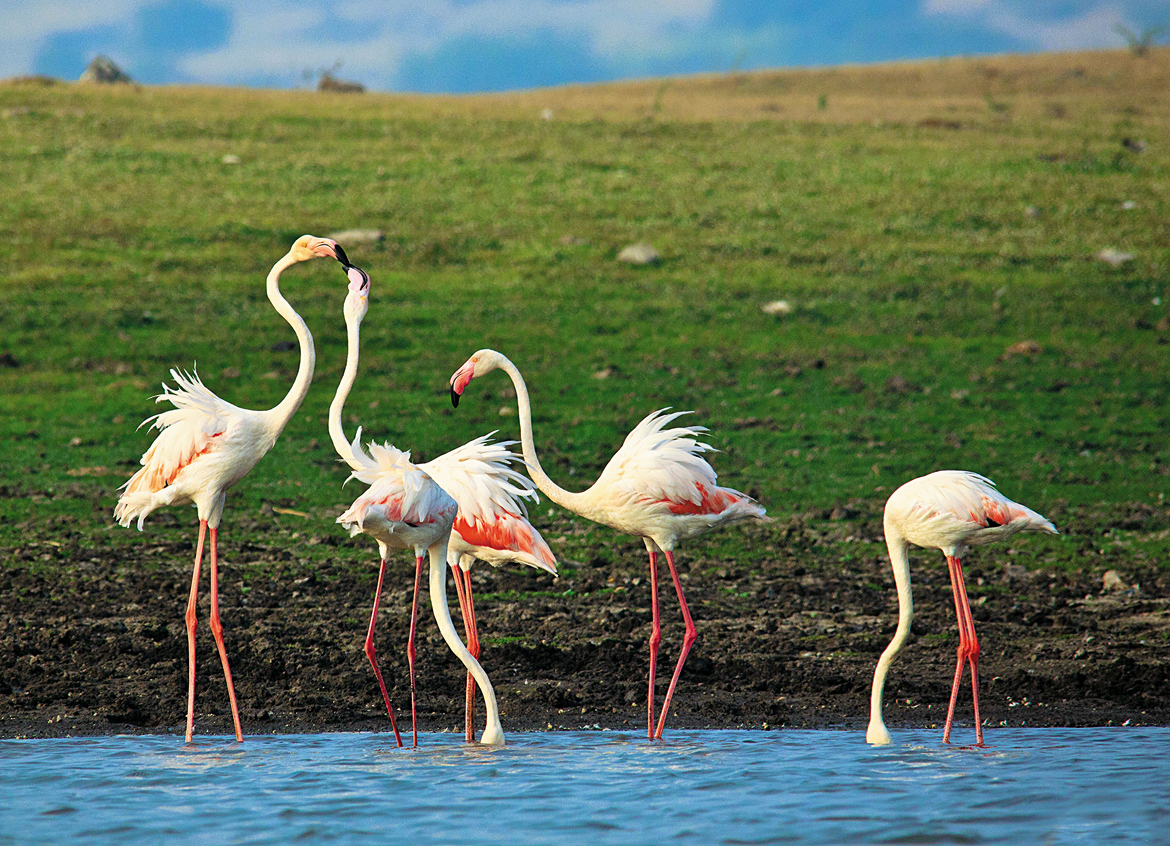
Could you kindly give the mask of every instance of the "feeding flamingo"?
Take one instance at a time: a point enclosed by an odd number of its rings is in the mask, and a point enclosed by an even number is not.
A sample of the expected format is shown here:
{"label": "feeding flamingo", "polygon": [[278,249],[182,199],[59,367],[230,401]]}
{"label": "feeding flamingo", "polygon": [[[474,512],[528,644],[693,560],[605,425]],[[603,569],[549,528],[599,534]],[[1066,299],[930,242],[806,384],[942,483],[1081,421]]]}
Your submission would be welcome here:
{"label": "feeding flamingo", "polygon": [[444,639],[483,690],[487,715],[481,742],[490,746],[505,744],[494,692],[486,673],[456,635],[446,600],[446,573],[449,541],[459,506],[423,467],[410,462],[409,454],[389,445],[370,443],[368,455],[362,448],[360,427],[352,443],[345,439],[342,424],[342,409],[356,379],[360,349],[360,325],[368,309],[369,277],[359,267],[347,266],[350,284],[344,308],[347,325],[348,353],[345,371],[329,410],[329,433],[337,452],[353,471],[352,476],[371,486],[337,519],[352,535],[366,533],[377,541],[380,553],[380,569],[365,649],[376,675],[399,744],[402,745],[386,689],[376,658],[373,637],[389,549],[413,549],[416,559],[415,582],[407,653],[411,679],[412,719],[415,747],[417,743],[414,672],[418,593],[424,553],[430,556],[430,594],[432,609]]}
{"label": "feeding flamingo", "polygon": [[895,633],[876,666],[871,694],[871,715],[866,737],[868,743],[879,745],[890,744],[891,737],[882,720],[882,694],[888,669],[910,633],[913,611],[908,558],[909,545],[940,549],[947,559],[960,637],[954,678],[942,741],[949,742],[957,696],[965,665],[970,665],[977,745],[983,746],[982,724],[979,713],[978,680],[979,647],[960,563],[969,546],[987,544],[1026,530],[1058,534],[1055,526],[1043,516],[1004,497],[990,480],[973,472],[944,470],[908,481],[891,494],[885,508],[883,526],[898,596],[899,618]]}
{"label": "feeding flamingo", "polygon": [[[557,576],[555,557],[539,532],[528,520],[523,498],[537,499],[530,481],[509,466],[517,457],[508,449],[514,442],[490,443],[491,432],[421,465],[459,505],[448,548],[448,556],[459,599],[471,655],[479,660],[480,648],[470,576],[471,566],[477,558],[495,566],[516,561]],[[472,673],[468,673],[466,686],[465,737],[470,742],[474,735],[475,683]]]}
{"label": "feeding flamingo", "polygon": [[282,272],[293,264],[319,257],[332,257],[348,265],[344,251],[334,240],[303,235],[273,267],[267,276],[267,295],[277,312],[292,326],[300,346],[300,362],[295,381],[283,400],[272,409],[261,411],[239,408],[208,390],[197,375],[170,371],[178,387],[164,386],[157,402],[168,401],[176,407],[144,420],[161,431],[141,459],[142,467],[125,483],[113,515],[126,528],[137,518],[139,531],[146,517],[159,507],[192,503],[197,507],[199,530],[190,594],[185,617],[188,640],[189,673],[186,742],[192,741],[194,714],[196,605],[205,536],[210,529],[210,626],[217,645],[226,680],[237,742],[243,738],[218,608],[217,534],[228,489],[244,477],[270,449],[307,394],[315,366],[315,347],[307,325],[282,295],[278,285]]}
{"label": "feeding flamingo", "polygon": [[[767,519],[764,508],[748,495],[717,485],[714,470],[700,455],[714,448],[695,439],[707,429],[701,426],[665,428],[685,411],[666,414],[664,409],[651,413],[633,429],[592,486],[584,492],[570,492],[556,485],[541,467],[533,441],[530,397],[525,383],[517,367],[499,352],[482,348],[450,377],[452,401],[455,405],[471,380],[499,368],[509,375],[517,392],[523,454],[530,474],[538,489],[553,501],[590,520],[642,538],[649,556],[652,599],[652,632],[649,643],[648,737],[660,739],[680,673],[697,635],[672,555],[675,543],[714,528],[748,519]],[[665,555],[687,630],[656,726],[654,717],[657,652],[661,638],[657,591],[657,559],[660,552]]]}

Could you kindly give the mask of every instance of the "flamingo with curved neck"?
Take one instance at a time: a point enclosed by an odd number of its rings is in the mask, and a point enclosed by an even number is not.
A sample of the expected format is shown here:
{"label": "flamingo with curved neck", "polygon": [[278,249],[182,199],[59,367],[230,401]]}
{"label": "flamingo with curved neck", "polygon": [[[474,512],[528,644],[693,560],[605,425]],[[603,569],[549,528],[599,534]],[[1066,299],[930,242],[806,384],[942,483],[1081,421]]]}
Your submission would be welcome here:
{"label": "flamingo with curved neck", "polygon": [[243,738],[218,607],[218,571],[217,536],[228,489],[243,478],[270,449],[307,395],[315,365],[315,347],[306,323],[281,294],[279,283],[282,272],[296,263],[327,256],[348,264],[343,248],[331,239],[303,235],[272,268],[267,277],[267,295],[274,308],[292,327],[299,343],[300,361],[296,378],[283,400],[271,409],[262,411],[240,408],[224,400],[206,388],[197,373],[170,372],[178,387],[165,386],[156,401],[169,401],[175,408],[150,417],[144,423],[161,431],[141,459],[142,467],[124,485],[113,516],[125,528],[136,520],[141,531],[145,517],[158,508],[171,505],[195,504],[200,525],[188,605],[185,617],[188,637],[189,678],[186,741],[192,741],[194,714],[196,605],[205,537],[210,529],[210,623],[225,675],[237,741]]}
{"label": "flamingo with curved neck", "polygon": [[[501,353],[482,348],[451,376],[451,396],[455,405],[471,380],[500,368],[510,377],[517,394],[523,453],[530,475],[539,490],[559,505],[592,521],[642,538],[649,557],[652,600],[652,623],[647,714],[648,737],[661,738],[673,694],[689,652],[697,636],[672,554],[677,541],[695,536],[713,528],[749,519],[767,520],[764,508],[747,494],[717,485],[715,471],[701,454],[714,448],[696,439],[706,430],[703,426],[665,428],[684,412],[664,413],[666,409],[649,414],[632,430],[589,490],[570,493],[552,481],[542,467],[534,445],[529,392],[518,368]],[[655,724],[655,674],[661,634],[657,592],[657,559],[660,552],[665,555],[686,628],[680,654],[658,718]]]}
{"label": "flamingo with curved neck", "polygon": [[505,743],[494,692],[486,672],[459,638],[452,623],[446,597],[446,574],[449,544],[459,505],[426,471],[426,465],[414,465],[408,454],[388,445],[369,444],[369,454],[361,447],[361,428],[351,443],[345,437],[342,422],[342,411],[356,378],[360,353],[360,326],[368,309],[370,279],[359,267],[347,266],[350,284],[344,308],[347,327],[348,351],[346,367],[330,407],[328,429],[336,451],[352,470],[352,476],[371,486],[337,520],[353,535],[364,533],[372,536],[379,545],[380,561],[376,592],[364,649],[375,672],[399,745],[401,741],[383,678],[377,662],[373,638],[389,549],[413,549],[416,560],[415,579],[407,653],[411,679],[412,721],[415,747],[417,743],[414,672],[418,596],[424,553],[430,560],[429,592],[432,609],[443,638],[483,691],[487,722],[480,742],[500,747]]}
{"label": "flamingo with curved neck", "polygon": [[1002,495],[989,479],[968,471],[939,471],[906,482],[889,497],[884,511],[883,526],[896,587],[899,613],[895,634],[877,662],[871,692],[871,714],[866,736],[868,744],[886,745],[892,741],[882,717],[882,696],[889,668],[909,636],[913,615],[908,554],[911,545],[942,550],[947,561],[959,630],[957,661],[943,736],[944,743],[949,742],[960,683],[966,666],[970,667],[977,746],[984,745],[979,708],[978,643],[960,561],[970,546],[991,543],[1024,530],[1058,534],[1050,520]]}

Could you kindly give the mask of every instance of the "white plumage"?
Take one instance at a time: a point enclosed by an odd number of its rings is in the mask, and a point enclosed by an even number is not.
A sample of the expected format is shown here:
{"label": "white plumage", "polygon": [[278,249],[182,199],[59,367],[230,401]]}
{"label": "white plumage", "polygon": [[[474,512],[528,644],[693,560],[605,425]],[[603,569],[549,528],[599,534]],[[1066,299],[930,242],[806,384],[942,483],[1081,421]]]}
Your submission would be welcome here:
{"label": "white plumage", "polygon": [[175,407],[148,418],[143,424],[161,430],[141,459],[142,467],[124,485],[113,516],[124,528],[136,521],[140,531],[148,514],[162,506],[195,504],[200,526],[186,619],[189,651],[188,708],[186,738],[190,743],[193,733],[194,705],[196,604],[205,534],[210,530],[211,627],[225,672],[237,741],[243,738],[218,610],[217,534],[228,489],[245,476],[271,448],[307,394],[316,361],[312,336],[303,320],[278,290],[282,270],[296,263],[324,256],[345,262],[344,250],[333,240],[305,235],[275,264],[267,276],[267,294],[277,312],[291,325],[299,341],[300,362],[295,381],[283,400],[272,409],[261,411],[240,408],[222,399],[206,388],[197,374],[170,370],[178,388],[164,387],[156,402],[168,401]]}
{"label": "white plumage", "polygon": [[[455,403],[472,379],[501,368],[510,376],[517,393],[524,458],[536,487],[556,503],[592,521],[641,537],[647,550],[650,564],[653,627],[650,643],[650,666],[648,690],[648,736],[660,738],[682,667],[697,635],[674,563],[673,550],[677,542],[715,527],[749,519],[767,520],[763,507],[745,493],[718,486],[714,470],[701,455],[714,448],[698,440],[705,427],[667,427],[684,412],[653,411],[631,431],[590,489],[579,493],[566,491],[551,480],[540,465],[533,441],[530,396],[518,368],[498,351],[484,349],[475,353],[451,377],[452,398]],[[679,601],[686,631],[676,667],[665,697],[657,726],[654,719],[656,658],[661,636],[657,601],[657,555],[665,554]]]}
{"label": "white plumage", "polygon": [[444,640],[483,690],[488,720],[480,741],[491,746],[505,744],[495,696],[486,673],[455,633],[446,600],[446,573],[449,543],[460,506],[429,473],[427,466],[411,463],[409,454],[389,444],[368,443],[368,454],[361,446],[361,429],[351,443],[345,439],[341,420],[344,404],[356,378],[360,355],[360,325],[368,310],[370,279],[360,268],[348,266],[350,284],[344,308],[347,326],[348,348],[346,367],[329,410],[329,432],[336,451],[352,470],[352,476],[370,486],[337,520],[354,535],[365,532],[378,542],[380,553],[379,576],[364,649],[375,673],[396,737],[401,745],[392,706],[376,658],[373,637],[384,578],[388,549],[414,549],[416,560],[415,583],[407,651],[410,668],[414,743],[417,747],[417,727],[414,688],[414,666],[418,592],[424,553],[430,557],[430,594],[432,609]]}
{"label": "white plumage", "polygon": [[1003,496],[989,479],[968,471],[941,470],[906,482],[887,499],[883,524],[900,606],[897,630],[876,666],[871,696],[871,713],[866,742],[882,746],[892,740],[882,718],[882,693],[890,665],[908,637],[913,616],[913,603],[910,582],[908,552],[910,545],[940,549],[947,560],[955,602],[960,638],[956,667],[943,738],[949,742],[957,696],[965,664],[970,666],[977,745],[984,743],[979,712],[978,660],[979,648],[960,563],[969,546],[990,543],[1022,531],[1058,532],[1051,522],[1034,511]]}
{"label": "white plumage", "polygon": [[172,368],[170,373],[178,388],[163,384],[163,392],[155,397],[156,402],[168,401],[176,407],[147,418],[139,425],[160,430],[159,434],[141,459],[142,468],[120,488],[124,491],[115,509],[115,519],[124,527],[135,521],[141,531],[146,517],[157,508],[171,505],[200,504],[201,497],[207,499],[204,509],[217,525],[227,490],[246,475],[271,448],[280,432],[268,413],[240,408],[218,397],[203,384],[197,373],[185,373]]}
{"label": "white plumage", "polygon": [[1030,509],[1003,496],[992,481],[974,472],[944,470],[911,480],[897,489],[887,502],[885,517],[887,524],[911,544],[926,548],[937,548],[950,555],[961,557],[966,547],[996,542],[1018,532],[1028,530],[1055,533],[1055,528],[1050,521]]}

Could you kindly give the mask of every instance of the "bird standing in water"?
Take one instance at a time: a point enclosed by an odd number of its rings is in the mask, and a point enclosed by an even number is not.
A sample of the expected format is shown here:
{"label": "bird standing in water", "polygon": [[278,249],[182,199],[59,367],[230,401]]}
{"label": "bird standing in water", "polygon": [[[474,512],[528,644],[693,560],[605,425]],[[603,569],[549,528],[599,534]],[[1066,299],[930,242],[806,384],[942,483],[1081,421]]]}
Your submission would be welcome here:
{"label": "bird standing in water", "polygon": [[[489,439],[494,433],[473,440],[421,465],[457,502],[458,510],[448,546],[448,561],[455,583],[465,626],[468,651],[478,661],[481,654],[470,574],[471,565],[478,559],[495,566],[516,561],[557,576],[555,556],[539,532],[528,520],[524,498],[537,499],[530,481],[509,466],[517,457],[507,448],[515,442],[490,443]],[[475,679],[469,671],[466,685],[465,736],[469,743],[473,738],[475,717]]]}
{"label": "bird standing in water", "polygon": [[[696,439],[707,430],[703,427],[665,428],[684,412],[665,413],[665,409],[651,413],[633,429],[592,486],[584,492],[573,493],[555,485],[542,468],[533,442],[530,399],[526,385],[517,367],[500,352],[482,348],[451,376],[452,399],[455,405],[471,380],[499,368],[509,375],[517,393],[523,454],[530,474],[538,489],[559,505],[590,520],[642,538],[649,557],[652,600],[652,624],[647,715],[649,738],[661,738],[669,707],[684,664],[697,635],[676,568],[673,552],[676,542],[701,534],[709,529],[749,519],[767,520],[764,507],[746,494],[716,485],[716,473],[701,454],[714,449]],[[655,680],[657,657],[661,636],[657,591],[657,562],[659,553],[666,557],[686,628],[680,654],[658,718],[655,724]]]}
{"label": "bird standing in water", "polygon": [[368,453],[360,446],[361,428],[351,444],[343,434],[342,409],[356,379],[360,350],[360,325],[368,309],[370,279],[360,268],[348,266],[350,285],[344,308],[347,323],[348,353],[345,371],[330,407],[328,429],[336,451],[353,471],[353,477],[371,486],[337,520],[353,535],[365,532],[377,541],[380,553],[379,577],[364,649],[376,675],[397,739],[398,731],[384,682],[376,659],[373,638],[389,549],[412,549],[417,562],[407,654],[410,667],[414,743],[417,747],[414,671],[418,594],[424,555],[430,558],[430,594],[432,609],[445,641],[483,690],[487,715],[481,742],[487,745],[505,744],[494,692],[486,674],[455,633],[446,600],[446,574],[449,538],[460,506],[424,468],[411,462],[409,454],[392,446],[370,443]]}
{"label": "bird standing in water", "polygon": [[269,451],[306,396],[315,366],[315,348],[308,326],[282,295],[278,284],[283,271],[294,264],[319,257],[331,257],[348,265],[344,250],[332,239],[303,235],[273,267],[267,277],[267,295],[277,312],[292,326],[300,346],[300,364],[292,387],[277,407],[264,411],[240,408],[224,400],[206,388],[197,375],[170,370],[178,388],[165,385],[157,402],[168,401],[175,407],[145,420],[160,432],[141,460],[142,467],[125,483],[113,515],[124,528],[136,520],[141,531],[145,518],[157,508],[172,505],[194,504],[198,511],[199,529],[190,594],[185,618],[188,638],[189,673],[186,742],[192,741],[194,715],[196,604],[205,538],[210,532],[210,626],[217,645],[226,680],[237,741],[243,737],[218,608],[217,535],[228,489],[243,478]]}
{"label": "bird standing in water", "polygon": [[977,745],[984,745],[979,709],[978,680],[979,647],[960,563],[969,546],[992,543],[1024,530],[1058,534],[1052,522],[1026,507],[1004,497],[990,480],[973,472],[941,470],[905,483],[890,496],[885,507],[883,526],[898,596],[899,618],[895,634],[876,665],[871,695],[871,715],[866,737],[868,744],[885,745],[892,740],[882,718],[882,694],[889,667],[909,636],[913,615],[908,555],[910,545],[940,549],[947,560],[957,618],[960,639],[943,740],[949,742],[959,686],[966,664],[970,666]]}

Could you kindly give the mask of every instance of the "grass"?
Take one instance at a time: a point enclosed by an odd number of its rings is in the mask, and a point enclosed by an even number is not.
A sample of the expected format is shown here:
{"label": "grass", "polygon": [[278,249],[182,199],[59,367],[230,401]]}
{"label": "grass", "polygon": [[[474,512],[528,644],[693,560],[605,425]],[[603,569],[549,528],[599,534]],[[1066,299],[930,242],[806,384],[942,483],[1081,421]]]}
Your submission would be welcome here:
{"label": "grass", "polygon": [[[1170,49],[1152,48],[1139,58],[1127,51],[940,61],[891,66],[730,75],[458,98],[8,82],[0,85],[0,356],[0,549],[53,540],[46,567],[145,541],[111,523],[116,491],[151,440],[137,423],[157,410],[151,399],[170,368],[197,365],[208,386],[230,401],[257,409],[279,402],[298,365],[291,332],[264,298],[263,276],[298,235],[372,226],[387,232],[380,245],[345,245],[374,280],[360,375],[345,422],[428,458],[490,429],[518,438],[510,387],[501,375],[474,382],[457,414],[446,399],[447,376],[480,346],[501,349],[523,369],[534,395],[536,433],[549,473],[568,488],[586,487],[641,416],[663,405],[694,410],[693,422],[709,426],[720,481],[756,495],[779,521],[749,538],[731,531],[692,545],[692,555],[755,566],[762,545],[784,549],[785,525],[796,518],[824,524],[835,507],[848,508],[862,545],[831,538],[818,555],[878,558],[881,503],[901,481],[946,466],[987,473],[1007,494],[1050,516],[1067,535],[1021,542],[1017,561],[1033,566],[1168,565],[1165,494],[1170,484],[1170,326],[1167,322],[1170,222]],[[348,554],[363,568],[369,549],[336,539],[333,517],[353,496],[325,438],[325,414],[344,361],[343,275],[319,261],[286,272],[281,288],[315,331],[319,360],[314,389],[270,456],[228,498],[226,543],[294,544],[298,564]],[[563,558],[640,567],[640,556],[597,551],[617,540],[543,504],[536,511]],[[655,244],[664,261],[641,269],[616,262],[618,250],[639,240]],[[190,540],[190,513],[150,523],[156,539]],[[1117,268],[1093,257],[1109,246],[1135,256]],[[760,309],[778,298],[794,306],[784,317]],[[264,505],[310,514],[273,516]]]}

